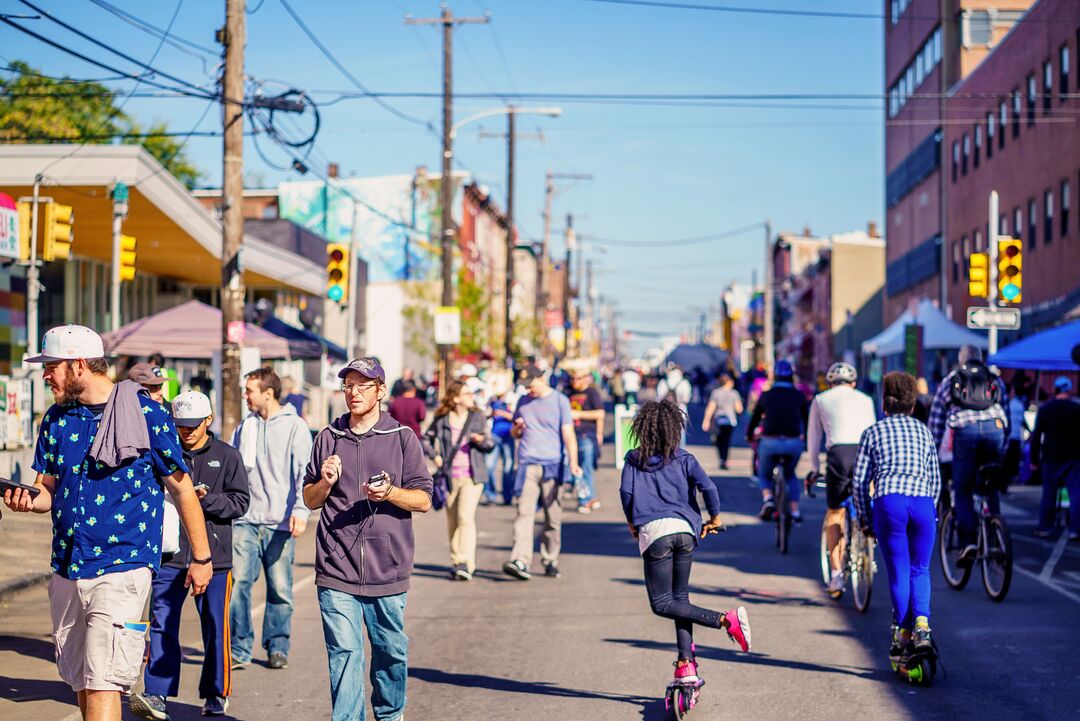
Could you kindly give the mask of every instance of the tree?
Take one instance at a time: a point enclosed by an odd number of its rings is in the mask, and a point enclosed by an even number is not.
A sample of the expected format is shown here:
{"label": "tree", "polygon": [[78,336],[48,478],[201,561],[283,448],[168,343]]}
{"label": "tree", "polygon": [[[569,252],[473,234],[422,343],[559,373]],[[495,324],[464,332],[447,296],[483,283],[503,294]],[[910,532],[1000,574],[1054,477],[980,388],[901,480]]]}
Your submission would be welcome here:
{"label": "tree", "polygon": [[0,82],[0,142],[17,143],[82,142],[100,144],[116,141],[140,145],[188,188],[195,187],[202,174],[188,159],[179,140],[163,135],[169,131],[163,121],[143,127],[115,104],[115,94],[108,87],[96,82],[45,76],[24,62],[15,60],[6,69],[14,75]]}

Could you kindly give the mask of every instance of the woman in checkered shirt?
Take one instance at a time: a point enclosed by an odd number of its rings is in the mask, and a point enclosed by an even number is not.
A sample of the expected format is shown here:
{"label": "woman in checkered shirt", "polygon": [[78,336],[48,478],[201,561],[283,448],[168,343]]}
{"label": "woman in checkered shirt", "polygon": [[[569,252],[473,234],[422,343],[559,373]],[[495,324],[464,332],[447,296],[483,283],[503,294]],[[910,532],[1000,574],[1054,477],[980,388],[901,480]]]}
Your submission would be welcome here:
{"label": "woman in checkered shirt", "polygon": [[[940,469],[936,447],[929,429],[911,416],[917,397],[916,379],[908,373],[892,372],[883,378],[883,405],[886,417],[866,430],[862,436],[853,479],[853,493],[860,524],[877,536],[888,574],[894,618],[891,657],[899,657],[912,643],[916,651],[929,651],[932,647],[929,624],[931,587],[930,566],[936,531],[936,503],[941,487]],[[874,485],[872,503],[870,483]]]}

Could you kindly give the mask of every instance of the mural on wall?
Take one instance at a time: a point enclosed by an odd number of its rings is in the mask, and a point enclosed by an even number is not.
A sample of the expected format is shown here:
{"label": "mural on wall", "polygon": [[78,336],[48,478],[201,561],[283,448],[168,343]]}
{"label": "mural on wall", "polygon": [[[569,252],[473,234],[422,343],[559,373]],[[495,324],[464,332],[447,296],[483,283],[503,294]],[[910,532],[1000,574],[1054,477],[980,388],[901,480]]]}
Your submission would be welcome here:
{"label": "mural on wall", "polygon": [[[335,243],[348,243],[352,239],[354,218],[357,223],[358,242],[361,256],[368,264],[368,281],[373,282],[432,279],[438,273],[439,199],[440,180],[427,175],[421,167],[416,174],[365,178],[339,178],[328,184],[318,181],[285,182],[279,185],[279,217],[295,222]],[[457,187],[461,178],[452,178]]]}

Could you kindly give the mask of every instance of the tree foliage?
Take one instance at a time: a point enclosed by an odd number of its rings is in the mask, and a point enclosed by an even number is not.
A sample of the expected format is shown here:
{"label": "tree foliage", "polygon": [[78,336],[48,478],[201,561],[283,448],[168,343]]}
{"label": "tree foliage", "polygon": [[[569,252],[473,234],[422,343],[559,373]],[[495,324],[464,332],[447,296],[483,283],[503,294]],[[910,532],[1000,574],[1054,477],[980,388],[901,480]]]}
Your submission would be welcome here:
{"label": "tree foliage", "polygon": [[[114,92],[100,83],[44,76],[23,61],[15,61],[8,66],[11,77],[0,81],[0,143],[41,143],[58,142],[102,144],[116,141],[127,144],[139,144],[190,189],[197,184],[202,174],[186,157],[182,144],[177,138],[160,136],[169,130],[163,121],[143,126],[116,106]],[[141,135],[160,135],[156,137],[129,137]]]}

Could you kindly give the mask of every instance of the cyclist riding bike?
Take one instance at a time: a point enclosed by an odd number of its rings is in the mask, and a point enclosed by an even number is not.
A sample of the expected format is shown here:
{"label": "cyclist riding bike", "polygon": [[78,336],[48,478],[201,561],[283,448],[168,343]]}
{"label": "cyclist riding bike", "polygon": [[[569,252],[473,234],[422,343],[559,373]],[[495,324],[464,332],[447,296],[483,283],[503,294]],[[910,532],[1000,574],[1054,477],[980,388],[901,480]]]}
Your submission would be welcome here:
{"label": "cyclist riding bike", "polygon": [[[1001,403],[1001,385],[998,378],[982,360],[981,350],[973,346],[963,346],[959,352],[959,364],[938,386],[930,412],[929,427],[937,446],[941,448],[947,429],[952,431],[952,480],[956,521],[960,540],[964,545],[958,557],[957,564],[972,564],[976,557],[977,520],[973,496],[976,486],[979,467],[1002,461],[1008,426],[1007,415]],[[991,513],[1000,514],[998,491],[991,487],[986,493]]]}
{"label": "cyclist riding bike", "polygon": [[771,478],[774,470],[783,458],[783,475],[787,479],[791,518],[796,524],[802,522],[798,504],[801,487],[794,469],[803,450],[803,440],[809,408],[807,398],[794,386],[794,370],[790,361],[780,360],[775,363],[773,386],[763,393],[754,407],[752,417],[748,428],[747,441],[752,443],[754,431],[760,423],[764,429],[758,447],[759,486],[762,492],[763,504],[760,515],[762,519],[769,520],[776,508],[773,493]]}
{"label": "cyclist riding bike", "polygon": [[825,519],[827,549],[831,573],[827,591],[836,598],[843,592],[845,579],[841,564],[842,551],[840,547],[845,513],[845,501],[852,495],[852,477],[863,432],[876,422],[875,404],[869,396],[855,389],[857,378],[857,370],[849,363],[839,362],[831,366],[826,375],[826,383],[831,387],[815,397],[810,406],[808,424],[807,445],[811,471],[808,483],[814,482],[819,475],[820,466],[819,451],[824,433],[826,452],[826,466],[825,475],[827,508]]}

